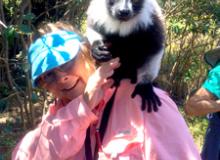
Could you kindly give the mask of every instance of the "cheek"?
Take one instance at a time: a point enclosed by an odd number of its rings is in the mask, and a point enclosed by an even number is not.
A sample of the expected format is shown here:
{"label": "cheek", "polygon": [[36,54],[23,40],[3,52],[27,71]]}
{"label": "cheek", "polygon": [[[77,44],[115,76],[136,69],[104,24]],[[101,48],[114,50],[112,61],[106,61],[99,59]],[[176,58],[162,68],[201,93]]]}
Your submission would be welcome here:
{"label": "cheek", "polygon": [[87,84],[83,81],[85,80],[80,80],[78,83],[78,84],[75,89],[76,94],[78,95],[83,93],[85,89],[86,85]]}
{"label": "cheek", "polygon": [[55,86],[51,86],[53,85],[46,87],[46,90],[51,93],[51,94],[57,98],[61,97],[60,96],[60,92],[59,89]]}
{"label": "cheek", "polygon": [[80,78],[81,76],[81,79],[85,82],[83,83],[87,83],[87,81],[92,72],[92,71],[91,67],[87,66],[87,64],[83,65],[85,66],[82,66],[80,70],[78,70],[78,74]]}

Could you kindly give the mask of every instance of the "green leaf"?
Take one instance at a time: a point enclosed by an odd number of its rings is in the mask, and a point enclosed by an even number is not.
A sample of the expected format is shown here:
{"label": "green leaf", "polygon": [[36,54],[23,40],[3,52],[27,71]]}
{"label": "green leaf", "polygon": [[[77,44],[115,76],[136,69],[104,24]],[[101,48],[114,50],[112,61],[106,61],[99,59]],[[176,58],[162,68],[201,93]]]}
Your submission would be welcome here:
{"label": "green leaf", "polygon": [[30,26],[25,24],[20,24],[18,27],[19,31],[24,34],[28,34],[32,33],[32,30]]}
{"label": "green leaf", "polygon": [[3,83],[0,85],[0,95],[4,97],[7,97],[9,94],[9,89],[7,85]]}
{"label": "green leaf", "polygon": [[29,12],[31,13],[28,13],[22,16],[22,19],[25,20],[31,21],[32,20],[36,18],[36,17],[33,13]]}
{"label": "green leaf", "polygon": [[4,111],[7,107],[7,101],[5,100],[0,100],[0,113]]}
{"label": "green leaf", "polygon": [[11,44],[12,44],[14,39],[16,36],[16,30],[14,26],[8,26],[3,32],[3,33],[8,41],[10,45]]}
{"label": "green leaf", "polygon": [[34,103],[38,102],[39,98],[37,94],[36,93],[32,93],[32,102]]}

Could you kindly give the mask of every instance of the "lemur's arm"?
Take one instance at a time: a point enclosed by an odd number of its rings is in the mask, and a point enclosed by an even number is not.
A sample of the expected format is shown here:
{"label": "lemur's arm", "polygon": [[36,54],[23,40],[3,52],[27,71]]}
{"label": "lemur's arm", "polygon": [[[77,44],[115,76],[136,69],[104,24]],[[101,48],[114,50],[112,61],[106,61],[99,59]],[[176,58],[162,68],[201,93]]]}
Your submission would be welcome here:
{"label": "lemur's arm", "polygon": [[97,61],[98,62],[105,62],[110,60],[111,58],[112,60],[112,56],[109,50],[108,46],[103,39],[103,38],[100,34],[90,27],[88,27],[86,33],[88,39],[92,47],[92,55]]}
{"label": "lemur's arm", "polygon": [[159,98],[155,93],[153,89],[153,82],[156,77],[157,77],[160,67],[163,54],[163,49],[160,50],[160,51],[149,60],[145,63],[145,65],[141,67],[138,71],[138,82],[132,94],[132,98],[133,98],[137,95],[141,96],[142,100],[142,107],[141,105],[142,110],[145,110],[146,108],[146,102],[147,104],[147,111],[149,112],[156,111],[154,112],[158,111],[158,107],[161,106],[161,103]]}
{"label": "lemur's arm", "polygon": [[162,57],[163,57],[164,48],[162,48],[159,52],[146,61],[144,65],[140,68],[138,70],[138,75],[137,79],[138,83],[146,83],[153,82],[158,75],[160,69]]}

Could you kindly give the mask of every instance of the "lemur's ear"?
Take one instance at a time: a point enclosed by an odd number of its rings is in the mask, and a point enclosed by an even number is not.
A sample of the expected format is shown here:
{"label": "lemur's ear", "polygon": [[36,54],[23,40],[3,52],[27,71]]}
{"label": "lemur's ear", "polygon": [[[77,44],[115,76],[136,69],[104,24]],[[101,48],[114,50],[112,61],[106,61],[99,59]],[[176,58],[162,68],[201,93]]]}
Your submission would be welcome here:
{"label": "lemur's ear", "polygon": [[204,54],[204,58],[207,64],[208,63],[210,66],[215,67],[215,64],[216,66],[219,61],[220,63],[220,47],[219,47],[217,48],[216,48],[207,52]]}

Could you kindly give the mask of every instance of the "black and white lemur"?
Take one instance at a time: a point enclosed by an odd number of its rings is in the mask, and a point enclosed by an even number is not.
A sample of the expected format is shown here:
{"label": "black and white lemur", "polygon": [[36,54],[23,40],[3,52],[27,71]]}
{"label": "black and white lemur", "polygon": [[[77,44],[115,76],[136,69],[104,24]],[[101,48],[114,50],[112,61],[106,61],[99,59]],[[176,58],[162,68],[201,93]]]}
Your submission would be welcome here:
{"label": "black and white lemur", "polygon": [[161,60],[163,56],[164,48],[164,35],[163,20],[161,10],[156,0],[92,0],[87,11],[87,36],[92,46],[92,56],[99,62],[103,62],[115,57],[120,57],[121,66],[114,73],[113,78],[115,81],[115,85],[119,85],[120,81],[125,78],[130,78],[132,83],[137,83],[135,89],[132,94],[132,98],[136,96],[137,94],[141,96],[142,100],[142,110],[145,110],[146,102],[148,105],[148,112],[156,111],[161,104],[160,100],[153,90],[153,80],[157,77],[160,67]]}

